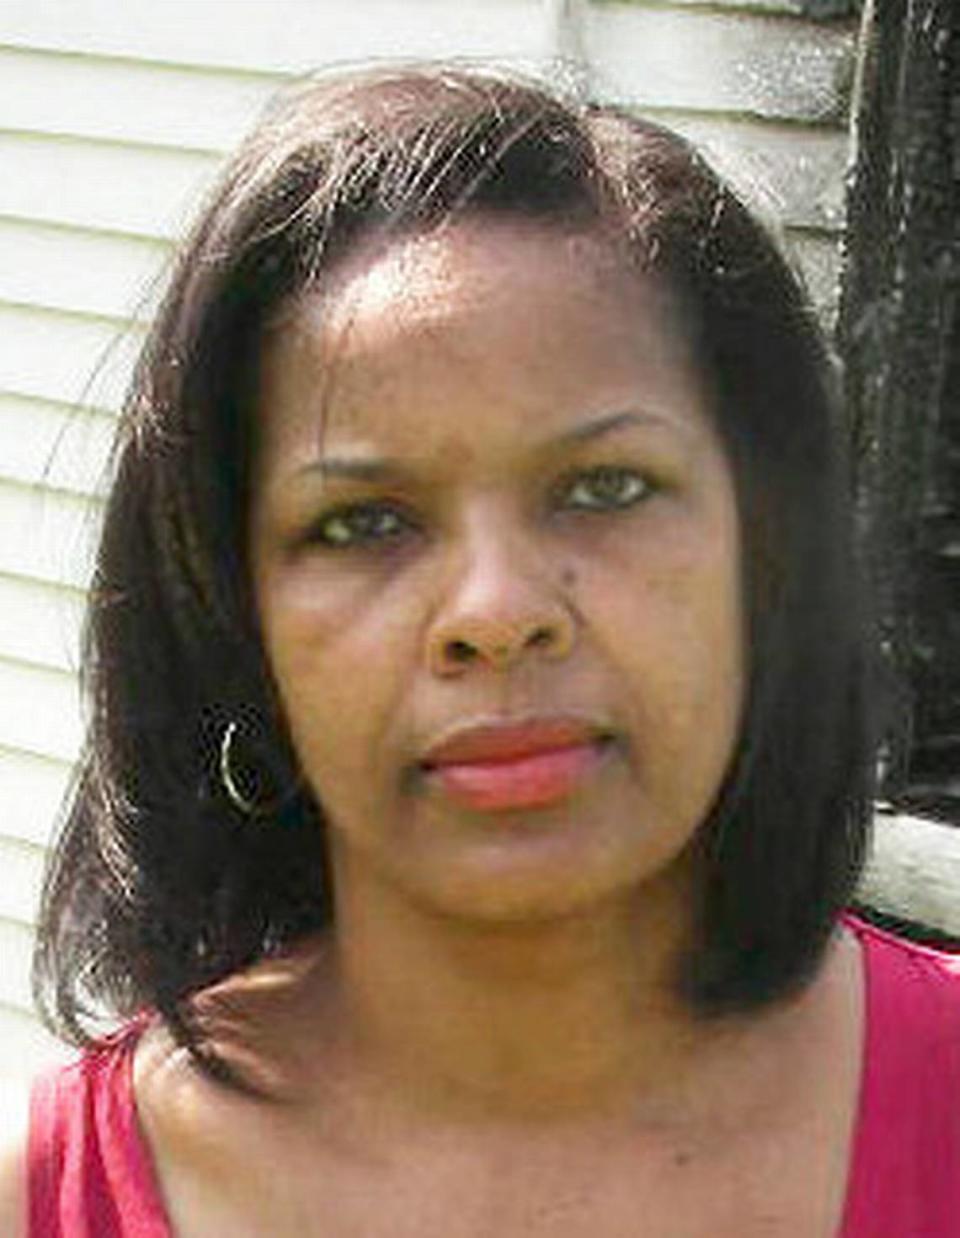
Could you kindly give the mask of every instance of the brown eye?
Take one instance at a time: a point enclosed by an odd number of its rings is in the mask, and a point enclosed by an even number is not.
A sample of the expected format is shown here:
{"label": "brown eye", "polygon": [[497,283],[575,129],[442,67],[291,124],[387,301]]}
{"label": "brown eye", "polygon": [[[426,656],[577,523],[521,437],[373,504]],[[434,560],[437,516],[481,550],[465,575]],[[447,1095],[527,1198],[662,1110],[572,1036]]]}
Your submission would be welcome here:
{"label": "brown eye", "polygon": [[562,500],[565,507],[591,511],[612,511],[630,507],[652,494],[653,487],[647,478],[635,470],[621,467],[601,466],[576,475],[567,486]]}

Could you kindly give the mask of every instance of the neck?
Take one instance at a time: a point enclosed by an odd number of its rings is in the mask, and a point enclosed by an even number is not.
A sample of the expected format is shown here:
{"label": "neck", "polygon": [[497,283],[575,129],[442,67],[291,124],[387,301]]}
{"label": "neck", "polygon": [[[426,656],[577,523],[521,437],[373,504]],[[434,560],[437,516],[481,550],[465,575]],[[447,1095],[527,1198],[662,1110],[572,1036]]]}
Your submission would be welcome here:
{"label": "neck", "polygon": [[654,1096],[669,1081],[678,1082],[693,1059],[703,1032],[672,991],[672,970],[683,941],[684,922],[676,915],[676,892],[644,890],[642,906],[619,904],[537,923],[469,924],[427,912],[380,890],[374,898],[353,877],[338,887],[353,892],[337,904],[336,1003],[341,1039],[356,1069],[403,1109],[424,1117],[516,1124],[621,1116],[638,1095]]}

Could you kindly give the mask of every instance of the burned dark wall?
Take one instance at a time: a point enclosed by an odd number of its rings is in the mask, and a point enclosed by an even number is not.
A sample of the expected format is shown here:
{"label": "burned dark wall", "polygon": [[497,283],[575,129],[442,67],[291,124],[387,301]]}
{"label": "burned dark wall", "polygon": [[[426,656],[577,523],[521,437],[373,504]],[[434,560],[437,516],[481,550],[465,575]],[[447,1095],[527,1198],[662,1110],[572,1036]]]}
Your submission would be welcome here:
{"label": "burned dark wall", "polygon": [[865,11],[855,118],[856,159],[850,180],[839,335],[854,444],[858,504],[876,596],[885,671],[884,795],[895,803],[960,821],[960,313],[960,9],[955,0],[878,0]]}

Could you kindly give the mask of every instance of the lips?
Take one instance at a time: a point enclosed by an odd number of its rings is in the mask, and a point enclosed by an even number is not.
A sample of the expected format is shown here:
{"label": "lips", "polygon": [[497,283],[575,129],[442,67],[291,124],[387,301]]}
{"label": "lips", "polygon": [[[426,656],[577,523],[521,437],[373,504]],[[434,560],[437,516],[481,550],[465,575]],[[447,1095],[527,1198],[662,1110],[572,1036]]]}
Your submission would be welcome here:
{"label": "lips", "polygon": [[468,808],[491,811],[548,806],[573,795],[601,761],[609,738],[601,728],[579,719],[557,717],[512,723],[483,724],[460,727],[427,750],[420,765],[429,781],[454,802]]}

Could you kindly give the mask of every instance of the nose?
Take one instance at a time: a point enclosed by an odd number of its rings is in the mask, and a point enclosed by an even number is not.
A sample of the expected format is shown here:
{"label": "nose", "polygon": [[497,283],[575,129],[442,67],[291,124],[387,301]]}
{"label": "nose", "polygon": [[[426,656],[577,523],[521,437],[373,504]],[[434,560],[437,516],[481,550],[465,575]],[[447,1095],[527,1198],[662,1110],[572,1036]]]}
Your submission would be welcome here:
{"label": "nose", "polygon": [[575,619],[559,585],[550,583],[548,565],[527,549],[494,534],[487,534],[471,546],[436,614],[428,634],[428,658],[431,670],[442,677],[460,674],[475,665],[485,665],[499,671],[508,670],[527,656],[536,655],[552,659],[567,657],[574,643]]}

